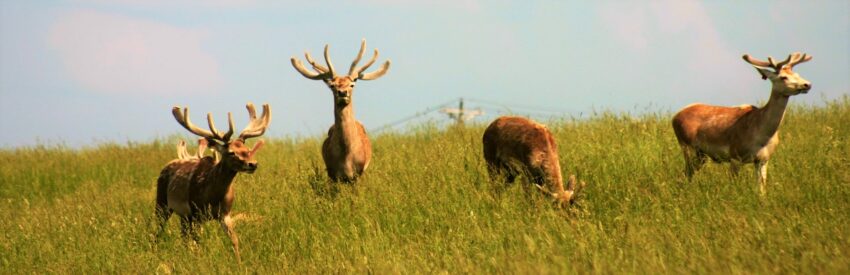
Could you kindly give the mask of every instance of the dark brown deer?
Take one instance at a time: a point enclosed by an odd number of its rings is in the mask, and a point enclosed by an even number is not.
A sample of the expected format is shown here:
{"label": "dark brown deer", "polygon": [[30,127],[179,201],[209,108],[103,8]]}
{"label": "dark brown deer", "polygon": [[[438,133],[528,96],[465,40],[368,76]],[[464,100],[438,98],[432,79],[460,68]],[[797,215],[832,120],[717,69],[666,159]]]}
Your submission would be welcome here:
{"label": "dark brown deer", "polygon": [[203,138],[220,156],[220,160],[210,156],[199,158],[195,157],[179,158],[168,163],[158,178],[157,190],[156,211],[160,225],[159,235],[163,232],[172,213],[176,212],[181,217],[181,232],[184,237],[198,238],[193,230],[197,224],[212,220],[217,220],[231,240],[237,261],[241,263],[237,236],[234,230],[234,222],[230,214],[235,197],[232,184],[235,177],[239,172],[253,173],[257,169],[256,152],[264,145],[264,140],[258,140],[253,148],[246,147],[245,141],[250,138],[261,136],[269,125],[271,116],[269,105],[264,103],[262,116],[258,118],[253,104],[248,103],[247,107],[250,119],[248,126],[242,131],[237,139],[231,141],[234,126],[231,113],[228,113],[229,130],[223,134],[215,128],[211,113],[207,117],[210,131],[199,128],[190,122],[188,107],[184,108],[174,107],[172,112],[177,122],[190,132]]}
{"label": "dark brown deer", "polygon": [[[497,119],[488,126],[483,135],[483,153],[491,179],[495,181],[504,180],[508,183],[513,183],[518,175],[522,175],[531,183],[545,194],[552,197],[560,207],[565,207],[573,203],[577,192],[576,179],[574,175],[569,176],[568,187],[564,188],[560,167],[557,146],[553,137],[545,126],[525,118],[505,116]],[[583,187],[586,183],[582,182],[579,188]]]}
{"label": "dark brown deer", "polygon": [[744,105],[736,107],[728,107],[694,104],[685,107],[674,116],[672,125],[685,159],[685,173],[689,179],[706,162],[706,156],[717,162],[730,162],[732,172],[736,175],[742,163],[754,163],[760,194],[765,194],[765,186],[767,182],[767,163],[779,143],[778,129],[783,119],[788,101],[791,96],[806,93],[811,89],[811,83],[791,70],[796,65],[811,60],[811,56],[797,52],[790,55],[784,61],[776,63],[772,57],[768,57],[768,61],[761,61],[744,54],[743,59],[755,67],[762,77],[771,81],[772,87],[769,101],[760,108],[750,105]]}
{"label": "dark brown deer", "polygon": [[327,67],[317,64],[310,56],[309,52],[305,52],[305,57],[315,71],[307,70],[301,62],[294,57],[290,58],[294,68],[306,78],[314,80],[321,80],[331,89],[334,99],[334,113],[335,121],[328,131],[328,136],[324,141],[322,147],[322,154],[328,176],[334,181],[352,182],[362,175],[367,168],[371,159],[371,143],[362,124],[354,118],[352,95],[357,80],[372,80],[382,77],[387,71],[390,65],[390,60],[385,61],[379,69],[370,73],[364,73],[376,60],[378,56],[378,50],[374,49],[374,55],[366,64],[358,68],[357,65],[365,51],[366,42],[364,38],[361,43],[361,48],[351,65],[347,75],[337,75],[328,53],[329,46],[325,45],[324,54]]}

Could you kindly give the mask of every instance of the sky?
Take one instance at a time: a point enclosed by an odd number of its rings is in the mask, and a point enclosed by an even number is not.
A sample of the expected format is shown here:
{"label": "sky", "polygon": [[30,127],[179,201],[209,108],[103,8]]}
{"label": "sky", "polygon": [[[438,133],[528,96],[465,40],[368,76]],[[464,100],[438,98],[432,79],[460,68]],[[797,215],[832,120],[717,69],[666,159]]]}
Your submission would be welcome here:
{"label": "sky", "polygon": [[[321,51],[326,43],[337,68],[347,68],[365,37],[368,49],[379,48],[379,63],[390,58],[392,65],[384,78],[359,82],[353,96],[355,115],[368,129],[376,129],[462,97],[468,108],[481,108],[486,114],[480,123],[504,114],[586,117],[595,111],[639,112],[672,112],[694,101],[719,105],[761,104],[768,99],[770,84],[740,57],[746,52],[760,59],[785,57],[798,50],[814,57],[794,70],[814,84],[810,93],[793,97],[792,104],[817,104],[850,94],[850,0],[711,1],[679,0],[638,1],[378,0],[354,1],[118,0],[22,1],[0,0],[0,149],[51,143],[85,147],[107,142],[145,142],[177,134],[188,135],[171,116],[171,106],[190,106],[190,117],[203,128],[207,111],[225,128],[226,112],[233,112],[237,132],[247,124],[246,102],[270,103],[273,115],[266,137],[320,137],[333,122],[332,92],[323,83],[305,78],[292,69],[290,57],[302,59],[305,50],[321,61]],[[438,112],[411,122],[443,118]]]}

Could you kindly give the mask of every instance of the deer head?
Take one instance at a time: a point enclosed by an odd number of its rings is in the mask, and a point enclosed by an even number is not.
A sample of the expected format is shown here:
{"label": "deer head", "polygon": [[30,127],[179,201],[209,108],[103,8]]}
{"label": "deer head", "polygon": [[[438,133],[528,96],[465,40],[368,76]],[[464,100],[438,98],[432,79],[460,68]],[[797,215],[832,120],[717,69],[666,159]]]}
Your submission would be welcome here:
{"label": "deer head", "polygon": [[312,58],[309,52],[305,52],[305,58],[315,71],[312,71],[304,67],[302,63],[294,57],[291,58],[291,62],[295,69],[306,78],[317,80],[321,80],[326,83],[333,93],[335,105],[343,107],[351,103],[352,93],[357,80],[373,80],[382,77],[387,71],[390,65],[390,60],[385,61],[378,70],[370,73],[362,73],[367,69],[375,62],[379,53],[375,48],[373,57],[364,65],[358,68],[357,65],[365,52],[366,40],[363,38],[358,54],[352,63],[348,74],[341,76],[337,75],[328,53],[329,47],[326,43],[324,50],[324,56],[327,66],[323,66],[315,62]]}
{"label": "deer head", "polygon": [[577,185],[577,180],[575,175],[570,175],[568,182],[567,188],[565,190],[562,182],[556,182],[554,188],[554,192],[546,189],[543,187],[535,184],[534,186],[541,190],[542,192],[551,196],[553,203],[562,208],[565,208],[571,205],[575,202],[576,196],[579,192],[587,184],[583,181]]}
{"label": "deer head", "polygon": [[172,112],[177,122],[190,132],[203,138],[212,146],[213,150],[217,151],[221,156],[220,162],[226,167],[234,171],[252,173],[257,169],[257,162],[254,158],[255,154],[264,144],[264,140],[257,141],[253,148],[248,148],[245,143],[247,139],[260,136],[264,133],[270,122],[270,109],[268,104],[264,104],[262,116],[258,118],[253,104],[249,102],[246,106],[248,111],[250,121],[244,130],[240,133],[238,138],[234,140],[230,140],[233,133],[234,127],[231,113],[228,112],[228,123],[229,127],[228,131],[223,134],[216,129],[212,116],[209,112],[207,116],[209,131],[199,128],[189,121],[189,111],[188,106],[182,109],[176,106],[172,108]]}
{"label": "deer head", "polygon": [[773,91],[786,96],[796,95],[802,93],[806,93],[811,89],[811,85],[809,81],[801,77],[791,69],[796,65],[811,60],[812,56],[795,52],[782,62],[776,63],[774,59],[769,56],[767,62],[750,57],[748,54],[743,55],[744,60],[754,66],[761,75],[763,79],[770,79],[773,86]]}

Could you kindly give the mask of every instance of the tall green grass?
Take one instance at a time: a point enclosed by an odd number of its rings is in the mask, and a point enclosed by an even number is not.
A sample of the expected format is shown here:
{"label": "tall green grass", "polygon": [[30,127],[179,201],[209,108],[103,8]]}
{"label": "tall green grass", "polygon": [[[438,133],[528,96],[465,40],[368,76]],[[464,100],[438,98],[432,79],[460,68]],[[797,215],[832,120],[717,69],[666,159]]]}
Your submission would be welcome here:
{"label": "tall green grass", "polygon": [[486,124],[444,130],[426,123],[404,133],[385,133],[372,137],[375,155],[365,177],[356,186],[327,184],[320,155],[321,138],[271,139],[259,154],[259,172],[237,176],[235,212],[248,214],[237,225],[244,265],[236,266],[228,240],[215,222],[204,225],[198,245],[181,240],[177,219],[172,218],[167,235],[158,243],[152,242],[155,181],[162,166],[174,157],[175,138],[148,143],[108,144],[86,149],[44,146],[0,150],[0,229],[5,238],[0,244],[0,273],[178,273],[245,272],[278,273],[437,273],[846,273],[850,272],[850,98],[846,97],[817,107],[794,105],[780,128],[781,144],[770,162],[768,194],[760,198],[752,165],[745,166],[738,177],[731,176],[726,165],[709,164],[690,182],[683,177],[683,161],[670,126],[670,114],[627,115],[603,112],[585,120],[566,119],[546,122],[558,141],[563,173],[576,174],[588,184],[578,204],[568,210],[557,210],[539,196],[525,194],[520,183],[499,192],[488,179],[481,152],[481,135]]}

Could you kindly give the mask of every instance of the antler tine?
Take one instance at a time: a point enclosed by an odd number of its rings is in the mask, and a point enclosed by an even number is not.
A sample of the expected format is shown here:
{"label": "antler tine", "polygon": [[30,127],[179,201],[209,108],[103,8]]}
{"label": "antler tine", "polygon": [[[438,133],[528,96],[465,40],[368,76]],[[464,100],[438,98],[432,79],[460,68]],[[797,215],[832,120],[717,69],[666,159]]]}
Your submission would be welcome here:
{"label": "antler tine", "polygon": [[330,74],[331,78],[332,77],[336,76],[334,67],[333,66],[331,60],[329,56],[329,46],[330,45],[326,44],[324,50],[324,55],[327,66],[328,72],[326,72]]}
{"label": "antler tine", "polygon": [[[743,54],[743,59],[747,62],[753,65],[763,67],[773,68],[773,62],[766,62],[752,57],[748,54]],[[772,57],[768,57],[768,61],[772,61]]]}
{"label": "antler tine", "polygon": [[388,70],[392,61],[388,60],[383,63],[379,69],[373,72],[365,74],[361,74],[363,75],[358,79],[365,80],[373,80],[382,77]]}
{"label": "antler tine", "polygon": [[551,192],[543,187],[537,184],[531,184],[540,190],[542,192],[552,197],[553,198],[557,198],[558,194]]}
{"label": "antler tine", "polygon": [[305,52],[305,57],[308,62],[313,68],[319,72],[319,73],[324,74],[328,72],[328,69],[325,67],[319,64],[317,64],[309,53],[310,52]]}
{"label": "antler tine", "polygon": [[198,152],[197,150],[196,155],[198,158],[202,158],[204,157],[204,153],[208,146],[208,143],[206,139],[200,138],[198,141]]}
{"label": "antler tine", "polygon": [[776,63],[774,59],[773,60],[772,56],[768,56],[768,60],[770,67],[775,69],[778,68]]}
{"label": "antler tine", "polygon": [[184,160],[182,159],[187,159],[189,155],[186,147],[186,143],[184,140],[180,140],[177,145],[176,147],[178,158],[179,159]]}
{"label": "antler tine", "polygon": [[172,108],[172,113],[175,118],[179,124],[192,133],[199,136],[206,138],[211,138],[209,139],[216,137],[212,133],[206,130],[199,128],[190,122],[189,115],[188,116],[189,108],[187,107],[183,108],[181,113],[181,107],[176,106]]}
{"label": "antler tine", "polygon": [[233,125],[232,114],[228,111],[228,122],[229,128],[227,132],[223,135],[216,129],[214,121],[211,113],[208,113],[207,118],[208,123],[211,131],[215,138],[216,139],[225,142],[229,142],[230,138],[233,133]]}
{"label": "antler tine", "polygon": [[576,176],[571,174],[568,180],[568,185],[566,190],[569,191],[574,191],[576,186]]}
{"label": "antler tine", "polygon": [[302,63],[294,57],[291,57],[291,62],[293,66],[300,74],[309,79],[316,80],[321,80],[323,79],[325,75],[324,73],[320,73],[312,72],[305,68],[304,67]]}
{"label": "antler tine", "polygon": [[350,67],[348,74],[351,78],[355,78],[359,75],[355,73],[357,65],[361,59],[365,51],[366,40],[362,38],[361,42],[361,46],[359,51],[356,57],[353,61]]}
{"label": "antler tine", "polygon": [[798,52],[798,58],[796,58],[789,63],[789,66],[792,67],[798,64],[806,62],[812,59],[812,56],[810,56],[804,53],[801,56]]}
{"label": "antler tine", "polygon": [[379,55],[379,52],[377,48],[376,48],[372,57],[369,61],[354,72],[352,72],[351,76],[352,78],[361,79],[363,78],[363,74],[362,72],[369,68],[377,59]]}
{"label": "antler tine", "polygon": [[782,67],[791,62],[792,59],[796,59],[796,57],[800,54],[797,52],[792,54],[791,54],[783,61],[775,64],[774,67],[778,72]]}
{"label": "antler tine", "polygon": [[256,113],[255,108],[253,104],[249,102],[246,106],[247,110],[248,109],[250,121],[244,130],[240,133],[239,138],[243,140],[263,135],[268,126],[270,122],[271,117],[271,113],[270,108],[268,104],[263,104],[263,111],[262,115],[259,119],[256,117]]}

